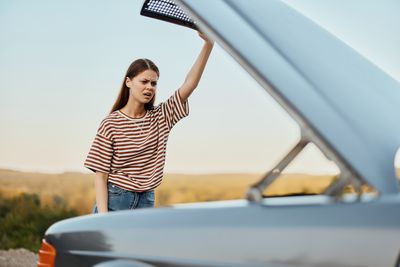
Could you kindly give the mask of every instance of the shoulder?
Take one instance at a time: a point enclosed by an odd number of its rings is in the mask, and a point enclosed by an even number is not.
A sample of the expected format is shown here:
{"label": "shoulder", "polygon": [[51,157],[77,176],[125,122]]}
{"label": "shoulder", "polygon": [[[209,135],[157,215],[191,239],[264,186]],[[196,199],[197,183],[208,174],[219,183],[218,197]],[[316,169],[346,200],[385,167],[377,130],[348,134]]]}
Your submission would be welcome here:
{"label": "shoulder", "polygon": [[118,115],[117,111],[115,111],[111,113],[106,116],[100,123],[100,127],[109,125],[113,123],[118,117]]}
{"label": "shoulder", "polygon": [[118,112],[119,111],[115,111],[113,112],[112,112],[105,117],[102,121],[102,123],[106,123],[105,124],[114,122],[115,121],[120,119],[121,117]]}
{"label": "shoulder", "polygon": [[150,115],[150,117],[155,116],[160,114],[161,110],[161,105],[164,103],[161,103],[159,104],[155,106],[154,106],[149,110],[148,111]]}
{"label": "shoulder", "polygon": [[110,137],[110,135],[114,127],[113,127],[118,120],[120,120],[120,116],[116,110],[108,115],[102,120],[98,129],[98,133],[108,137]]}
{"label": "shoulder", "polygon": [[177,96],[179,96],[178,91],[177,89],[173,94],[169,95],[169,97],[163,101],[158,104],[158,105],[154,107],[154,109],[159,110],[165,109],[167,107],[172,106],[170,105],[174,103],[172,102],[176,102]]}

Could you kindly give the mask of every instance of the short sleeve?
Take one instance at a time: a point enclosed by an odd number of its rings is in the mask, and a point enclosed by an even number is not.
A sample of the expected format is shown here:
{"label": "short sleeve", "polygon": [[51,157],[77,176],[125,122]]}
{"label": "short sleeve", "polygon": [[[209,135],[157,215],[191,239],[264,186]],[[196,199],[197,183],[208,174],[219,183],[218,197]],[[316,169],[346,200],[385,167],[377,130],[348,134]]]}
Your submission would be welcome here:
{"label": "short sleeve", "polygon": [[104,121],[100,127],[93,142],[85,161],[84,166],[94,172],[99,171],[99,172],[108,173],[110,172],[111,162],[113,154],[113,143],[111,139],[105,134],[104,128]]}
{"label": "short sleeve", "polygon": [[168,128],[170,129],[180,120],[185,117],[189,114],[189,108],[188,101],[182,102],[179,93],[178,89],[168,100],[162,103],[161,104],[161,109],[164,117],[165,117],[167,124]]}

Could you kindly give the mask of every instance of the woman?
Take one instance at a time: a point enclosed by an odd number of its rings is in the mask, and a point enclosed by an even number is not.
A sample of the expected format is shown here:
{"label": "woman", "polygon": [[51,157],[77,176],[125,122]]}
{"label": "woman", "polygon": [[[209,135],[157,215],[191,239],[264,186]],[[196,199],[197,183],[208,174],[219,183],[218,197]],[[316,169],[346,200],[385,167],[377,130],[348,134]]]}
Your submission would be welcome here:
{"label": "woman", "polygon": [[188,115],[188,105],[187,100],[198,84],[213,46],[213,42],[202,33],[198,33],[205,43],[197,59],[187,75],[183,84],[168,100],[155,107],[153,106],[156,94],[157,82],[159,78],[159,70],[153,62],[147,59],[138,59],[131,64],[127,71],[118,97],[110,113],[101,123],[84,165],[96,173],[95,180],[96,202],[93,212],[98,213],[119,210],[154,207],[154,190],[162,181],[165,161],[166,143],[171,129],[179,120]]}

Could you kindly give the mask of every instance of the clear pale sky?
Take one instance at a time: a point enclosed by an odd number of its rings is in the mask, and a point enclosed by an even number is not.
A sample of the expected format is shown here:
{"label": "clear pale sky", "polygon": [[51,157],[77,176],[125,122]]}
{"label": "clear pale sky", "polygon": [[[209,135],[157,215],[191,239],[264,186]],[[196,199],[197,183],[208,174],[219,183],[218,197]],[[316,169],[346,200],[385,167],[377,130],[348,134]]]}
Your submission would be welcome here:
{"label": "clear pale sky", "polygon": [[[108,113],[115,99],[126,69],[134,59],[144,57],[152,59],[159,67],[161,72],[157,95],[157,103],[166,99],[180,86],[202,46],[202,41],[193,30],[140,16],[141,0],[98,1],[0,0],[0,168],[50,172],[75,171],[85,171],[83,163],[100,122]],[[269,170],[299,139],[299,127],[273,99],[225,52],[216,44],[200,84],[189,100],[190,115],[175,126],[169,138],[165,171],[185,173],[244,172],[260,173]],[[315,20],[380,67],[400,82],[400,15],[400,0],[374,0],[286,0],[289,4]],[[325,160],[312,145],[289,170],[299,172],[335,172],[336,168]]]}

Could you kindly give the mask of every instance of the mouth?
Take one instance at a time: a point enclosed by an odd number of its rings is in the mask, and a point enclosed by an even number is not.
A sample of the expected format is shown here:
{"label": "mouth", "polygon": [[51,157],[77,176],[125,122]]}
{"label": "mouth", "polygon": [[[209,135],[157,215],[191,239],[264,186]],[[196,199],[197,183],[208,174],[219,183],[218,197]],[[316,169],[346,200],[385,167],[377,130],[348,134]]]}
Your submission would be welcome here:
{"label": "mouth", "polygon": [[151,98],[152,97],[152,93],[148,92],[145,92],[144,95],[146,98]]}

